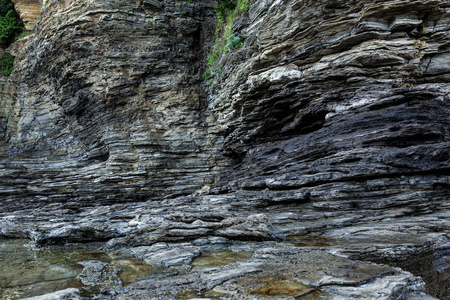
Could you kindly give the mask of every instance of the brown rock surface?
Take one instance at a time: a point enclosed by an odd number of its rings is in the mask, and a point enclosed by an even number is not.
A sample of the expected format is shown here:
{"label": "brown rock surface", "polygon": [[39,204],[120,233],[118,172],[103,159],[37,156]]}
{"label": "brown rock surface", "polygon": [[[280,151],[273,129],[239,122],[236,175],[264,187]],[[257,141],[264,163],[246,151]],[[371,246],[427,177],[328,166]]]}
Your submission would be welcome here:
{"label": "brown rock surface", "polygon": [[[449,205],[450,193],[450,67],[449,62],[450,4],[443,0],[406,1],[258,0],[233,23],[233,34],[245,40],[243,48],[225,51],[216,67],[217,78],[209,85],[202,79],[205,58],[215,36],[214,1],[161,1],[75,0],[47,2],[33,34],[12,47],[16,57],[15,70],[9,79],[1,78],[0,129],[0,236],[12,238],[29,238],[35,246],[101,242],[105,248],[119,248],[162,268],[161,272],[144,277],[128,288],[111,285],[100,298],[144,298],[150,294],[165,299],[203,297],[246,298],[320,296],[333,298],[384,299],[425,299],[449,297],[450,241]],[[188,264],[200,254],[218,250],[251,252],[251,259],[196,271]],[[274,281],[281,289],[274,292]]]}
{"label": "brown rock surface", "polygon": [[16,10],[19,14],[25,26],[26,30],[32,30],[35,28],[36,24],[40,18],[41,10],[43,4],[43,0],[11,0],[15,5]]}
{"label": "brown rock surface", "polygon": [[[15,76],[11,99],[5,99],[5,103],[14,104],[14,110],[7,115],[9,158],[6,163],[17,162],[14,166],[23,166],[31,172],[5,167],[6,173],[1,184],[6,185],[4,206],[28,195],[34,199],[28,203],[51,202],[57,199],[73,199],[81,205],[145,200],[152,197],[156,199],[172,195],[190,194],[208,184],[214,183],[218,168],[225,161],[218,152],[220,137],[206,134],[214,115],[204,110],[206,95],[203,89],[200,68],[204,47],[200,42],[214,30],[213,2],[191,3],[182,7],[171,1],[157,3],[152,1],[137,2],[103,1],[99,2],[65,1],[47,3],[40,24],[21,51],[17,51]],[[38,181],[23,179],[8,179],[33,176]]]}

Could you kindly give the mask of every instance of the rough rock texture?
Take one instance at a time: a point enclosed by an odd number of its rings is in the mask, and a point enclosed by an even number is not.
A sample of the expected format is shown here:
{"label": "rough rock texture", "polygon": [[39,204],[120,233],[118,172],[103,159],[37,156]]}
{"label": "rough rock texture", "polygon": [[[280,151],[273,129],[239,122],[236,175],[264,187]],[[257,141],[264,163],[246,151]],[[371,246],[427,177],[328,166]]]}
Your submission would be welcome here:
{"label": "rough rock texture", "polygon": [[15,9],[19,14],[21,19],[22,19],[25,26],[26,30],[33,30],[40,18],[40,14],[43,3],[46,0],[11,0],[15,5]]}
{"label": "rough rock texture", "polygon": [[[165,299],[205,297],[232,299],[264,299],[274,297],[329,297],[335,299],[450,299],[450,208],[450,95],[450,4],[443,0],[404,1],[258,0],[233,25],[233,33],[246,41],[241,49],[226,52],[218,62],[221,73],[209,87],[202,80],[204,55],[211,44],[215,25],[213,1],[106,1],[70,0],[47,3],[33,35],[12,47],[18,58],[11,79],[1,81],[0,144],[0,235],[11,238],[30,238],[37,247],[77,242],[104,242],[104,248],[122,249],[156,267],[157,271],[124,289],[108,282],[100,298],[145,299],[149,294]],[[250,252],[248,259],[199,270],[195,263],[215,251]],[[85,266],[85,274],[101,263],[93,261]]]}
{"label": "rough rock texture", "polygon": [[49,3],[44,9],[41,22],[30,41],[16,53],[15,89],[12,99],[4,100],[15,105],[7,124],[9,155],[1,181],[4,210],[15,210],[20,202],[24,205],[74,200],[75,205],[85,205],[144,200],[172,195],[189,194],[215,181],[216,169],[224,163],[217,150],[221,139],[207,134],[208,119],[214,117],[204,110],[206,94],[200,87],[202,81],[199,69],[203,51],[201,40],[214,29],[213,2],[192,3],[181,6],[172,1],[160,2],[154,1],[132,2],[102,1],[64,1]]}
{"label": "rough rock texture", "polygon": [[[112,285],[109,275],[101,281],[91,279],[101,275],[91,275],[90,285],[97,284],[103,288],[102,298],[107,299],[112,295],[119,299],[145,299],[146,295],[157,295],[157,299],[179,299],[172,295],[192,289],[194,295],[207,297],[219,292],[218,299],[254,299],[255,295],[291,296],[292,284],[296,293],[326,293],[331,299],[342,299],[354,294],[356,299],[415,299],[425,299],[425,292],[444,300],[448,298],[450,267],[450,222],[447,211],[411,216],[406,209],[391,209],[390,214],[375,213],[366,211],[319,211],[300,205],[287,204],[266,205],[266,199],[225,195],[210,195],[198,197],[182,197],[159,202],[153,201],[140,203],[70,209],[63,202],[44,209],[32,209],[2,215],[0,222],[1,234],[8,237],[27,237],[37,246],[61,245],[67,243],[105,241],[103,249],[120,249],[143,260],[154,267],[154,271],[124,289],[121,284]],[[92,274],[93,266],[105,266],[103,262],[89,261],[84,267],[83,274]],[[269,287],[273,285],[285,284],[278,293],[260,290]],[[231,251],[236,254],[249,253],[231,261],[224,251]],[[191,266],[202,266],[207,269],[197,270]],[[188,299],[192,296],[182,294],[181,299]],[[213,256],[207,254],[212,251],[219,251]],[[203,258],[207,263],[195,263]],[[386,267],[385,263],[399,268]],[[377,262],[367,265],[367,261]],[[90,279],[81,274],[84,280]],[[410,272],[423,278],[415,277]]]}
{"label": "rough rock texture", "polygon": [[227,189],[262,190],[276,191],[279,196],[284,190],[290,201],[313,201],[316,208],[331,209],[377,209],[405,205],[418,211],[437,209],[449,199],[450,126],[449,77],[448,27],[449,7],[447,1],[385,1],[381,2],[361,1],[346,4],[341,1],[258,1],[241,22],[247,25],[235,33],[246,38],[246,47],[235,53],[222,57],[222,76],[211,89],[210,105],[218,116],[218,131],[226,136],[224,151],[242,160],[222,181]]}

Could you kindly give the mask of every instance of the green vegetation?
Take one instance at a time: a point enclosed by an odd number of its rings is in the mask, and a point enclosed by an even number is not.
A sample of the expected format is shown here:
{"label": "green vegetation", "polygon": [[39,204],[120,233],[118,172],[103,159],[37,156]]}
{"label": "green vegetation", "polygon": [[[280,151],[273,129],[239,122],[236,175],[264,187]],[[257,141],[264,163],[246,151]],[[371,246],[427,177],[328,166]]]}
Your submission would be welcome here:
{"label": "green vegetation", "polygon": [[191,3],[195,1],[193,0],[176,0],[176,2],[180,12],[180,16],[182,12],[181,12],[184,7],[185,7],[187,3]]}
{"label": "green vegetation", "polygon": [[[18,15],[14,9],[14,4],[9,0],[0,0],[0,47],[5,48],[9,46],[16,39],[20,37],[23,30],[24,30],[24,26]],[[10,75],[13,70],[14,56],[7,52],[2,52],[0,55],[0,71],[6,76]]]}
{"label": "green vegetation", "polygon": [[216,68],[216,63],[219,58],[225,51],[239,49],[244,45],[243,38],[232,35],[232,24],[236,18],[248,10],[252,0],[218,0],[215,7],[216,14],[218,22],[215,34],[216,38],[210,54],[207,60],[209,66],[207,70],[202,76],[207,79],[214,75],[212,82],[220,75],[221,68]]}
{"label": "green vegetation", "polygon": [[18,40],[23,38],[31,34],[31,32],[29,31],[22,31],[22,33],[20,33],[16,38],[15,36],[15,40]]}
{"label": "green vegetation", "polygon": [[243,46],[244,42],[242,38],[234,36],[235,35],[230,35],[228,39],[228,42],[226,47],[230,50],[237,49],[241,48]]}
{"label": "green vegetation", "polygon": [[14,40],[23,30],[24,26],[22,22],[17,14],[14,9],[14,6],[10,0],[0,0],[0,46],[6,47],[10,45]]}
{"label": "green vegetation", "polygon": [[10,74],[13,70],[14,56],[12,55],[8,52],[4,52],[0,54],[0,69],[2,73],[6,76],[10,75]]}
{"label": "green vegetation", "polygon": [[0,16],[5,16],[10,10],[14,10],[14,4],[9,0],[0,0]]}

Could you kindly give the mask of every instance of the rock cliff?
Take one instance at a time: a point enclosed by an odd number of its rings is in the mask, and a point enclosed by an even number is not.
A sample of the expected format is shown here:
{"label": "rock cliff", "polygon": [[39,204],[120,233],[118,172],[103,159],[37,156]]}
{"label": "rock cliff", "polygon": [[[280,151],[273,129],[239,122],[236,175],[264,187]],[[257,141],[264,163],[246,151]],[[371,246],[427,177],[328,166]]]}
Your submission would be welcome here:
{"label": "rock cliff", "polygon": [[[116,299],[143,298],[150,293],[164,299],[185,299],[193,296],[245,299],[253,297],[316,297],[372,299],[449,299],[450,266],[449,206],[450,192],[450,4],[444,0],[403,1],[341,0],[257,0],[232,24],[233,35],[244,39],[243,47],[225,52],[215,65],[216,78],[208,83],[202,77],[215,32],[215,1],[181,1],[163,0],[116,1],[63,0],[45,3],[33,34],[10,47],[16,56],[15,69],[9,79],[2,78],[0,122],[2,133],[0,145],[0,220],[2,237],[30,238],[37,246],[82,242],[104,242],[104,248],[122,249],[164,270],[123,289],[117,285],[103,291]],[[211,250],[250,252],[249,259],[225,266],[197,269],[188,263]],[[201,294],[182,294],[188,289]]]}
{"label": "rock cliff", "polygon": [[446,50],[448,7],[439,2],[411,2],[397,1],[378,3],[357,2],[345,4],[338,1],[287,1],[274,5],[270,2],[257,2],[240,21],[248,26],[236,28],[236,34],[246,38],[246,48],[222,58],[222,75],[226,80],[219,80],[211,89],[210,105],[218,116],[219,132],[225,136],[224,152],[240,159],[238,166],[224,181],[230,189],[287,191],[298,201],[313,200],[315,207],[347,209],[355,208],[374,209],[403,205],[410,199],[418,209],[430,209],[430,199],[448,199],[449,145],[448,69],[450,56]]}
{"label": "rock cliff", "polygon": [[219,138],[207,134],[210,120],[215,117],[203,109],[206,105],[206,94],[200,87],[202,80],[199,68],[207,44],[200,41],[206,36],[210,36],[214,30],[214,3],[188,4],[181,6],[175,2],[131,2],[105,1],[99,2],[65,1],[48,3],[43,9],[42,18],[34,34],[17,54],[13,97],[7,101],[15,105],[8,123],[9,157],[32,172],[14,169],[12,178],[24,176],[38,179],[15,184],[5,179],[11,200],[28,195],[33,198],[30,202],[52,202],[56,199],[73,200],[80,205],[104,202],[132,201],[191,193],[215,181],[217,170],[225,161],[216,151],[220,146]]}

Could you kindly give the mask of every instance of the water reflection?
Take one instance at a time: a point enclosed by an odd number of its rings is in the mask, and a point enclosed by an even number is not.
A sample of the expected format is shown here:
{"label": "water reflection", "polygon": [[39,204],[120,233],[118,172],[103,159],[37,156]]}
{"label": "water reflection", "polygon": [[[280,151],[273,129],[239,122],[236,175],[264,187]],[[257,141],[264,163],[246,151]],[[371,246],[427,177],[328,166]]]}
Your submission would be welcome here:
{"label": "water reflection", "polygon": [[118,252],[105,252],[87,247],[54,248],[35,251],[30,248],[27,240],[0,240],[0,299],[15,299],[40,295],[72,287],[80,289],[82,296],[88,297],[100,291],[104,283],[97,283],[79,279],[80,274],[90,270],[83,270],[83,266],[88,262],[105,263],[119,271],[115,273],[116,279],[114,283],[115,287],[125,286],[133,282],[138,278],[151,273],[151,267],[142,261]]}

